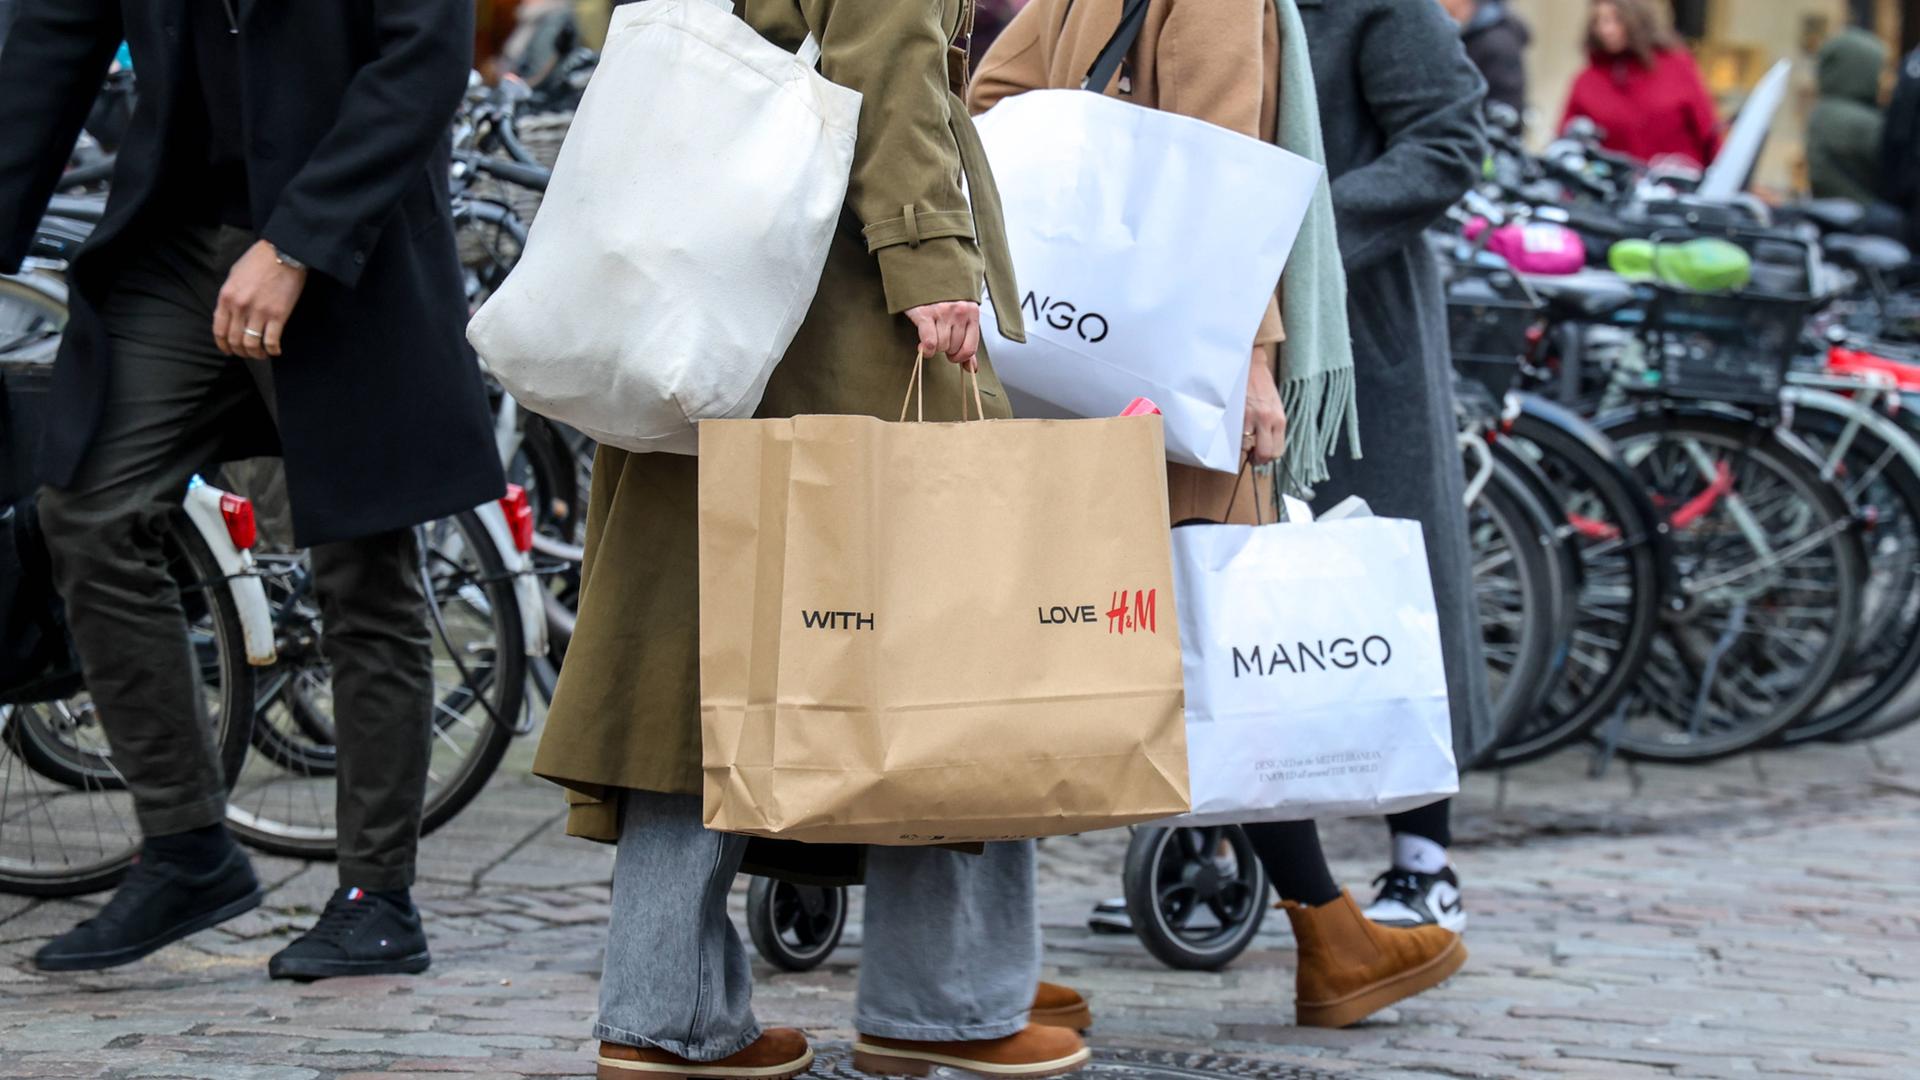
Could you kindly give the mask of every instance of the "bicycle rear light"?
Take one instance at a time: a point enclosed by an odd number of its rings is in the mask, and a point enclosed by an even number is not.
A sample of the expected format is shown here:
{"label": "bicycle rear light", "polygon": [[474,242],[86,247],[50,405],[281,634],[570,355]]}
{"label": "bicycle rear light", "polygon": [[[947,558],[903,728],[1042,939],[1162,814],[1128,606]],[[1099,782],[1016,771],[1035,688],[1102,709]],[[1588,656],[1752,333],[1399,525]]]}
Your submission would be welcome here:
{"label": "bicycle rear light", "polygon": [[220,498],[220,510],[229,538],[237,549],[248,550],[255,545],[257,538],[257,523],[253,505],[248,498],[230,493],[223,493]]}
{"label": "bicycle rear light", "polygon": [[530,501],[524,488],[516,484],[508,484],[506,495],[499,500],[499,504],[506,518],[515,547],[521,553],[529,552],[532,547],[534,531],[534,516]]}

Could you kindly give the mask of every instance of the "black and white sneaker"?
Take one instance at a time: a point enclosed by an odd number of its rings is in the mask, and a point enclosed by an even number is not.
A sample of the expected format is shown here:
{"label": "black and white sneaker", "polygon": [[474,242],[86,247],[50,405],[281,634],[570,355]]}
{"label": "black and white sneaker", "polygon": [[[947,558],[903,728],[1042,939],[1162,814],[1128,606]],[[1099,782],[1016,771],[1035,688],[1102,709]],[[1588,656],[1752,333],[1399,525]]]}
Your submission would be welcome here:
{"label": "black and white sneaker", "polygon": [[1089,916],[1088,925],[1093,934],[1124,935],[1133,933],[1133,926],[1126,902],[1122,897],[1099,902]]}
{"label": "black and white sneaker", "polygon": [[1458,933],[1464,930],[1467,920],[1457,876],[1449,866],[1434,874],[1394,868],[1374,879],[1381,888],[1375,899],[1365,910],[1366,917],[1377,924],[1396,927],[1435,925]]}

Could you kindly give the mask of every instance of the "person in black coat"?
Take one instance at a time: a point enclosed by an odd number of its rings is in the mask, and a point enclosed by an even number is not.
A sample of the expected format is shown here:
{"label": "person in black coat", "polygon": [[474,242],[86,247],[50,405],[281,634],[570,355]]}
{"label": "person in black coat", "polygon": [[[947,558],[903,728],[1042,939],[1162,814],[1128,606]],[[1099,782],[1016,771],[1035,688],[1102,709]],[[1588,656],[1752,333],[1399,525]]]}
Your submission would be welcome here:
{"label": "person in black coat", "polygon": [[140,77],[138,106],[120,152],[103,221],[71,266],[71,316],[55,366],[38,507],[87,682],[145,836],[141,857],[105,909],[37,954],[42,969],[94,969],[128,962],[257,905],[261,893],[247,860],[224,831],[225,781],[208,741],[200,676],[186,638],[181,600],[161,554],[164,534],[193,475],[223,456],[274,453],[284,458],[295,537],[311,554],[335,694],[340,888],[314,929],[272,959],[276,978],[425,970],[428,944],[409,896],[431,740],[432,654],[414,525],[488,502],[505,490],[483,386],[463,334],[467,311],[449,216],[449,125],[467,84],[473,33],[471,0],[338,0],[299,4],[238,0],[22,0],[0,63],[0,271],[17,270],[119,43],[128,42]]}
{"label": "person in black coat", "polygon": [[[1335,217],[1348,288],[1363,458],[1331,457],[1331,479],[1314,490],[1316,511],[1358,494],[1381,516],[1421,521],[1436,596],[1458,761],[1465,768],[1496,740],[1476,603],[1453,394],[1445,300],[1439,268],[1423,237],[1479,178],[1487,147],[1479,116],[1486,84],[1465,53],[1456,24],[1431,0],[1297,0],[1305,27],[1319,100]],[[1451,841],[1449,803],[1391,816],[1393,863],[1367,916],[1386,925],[1464,928],[1466,915],[1447,851]],[[1247,827],[1272,875],[1325,865],[1310,822]],[[1294,892],[1330,890],[1330,881],[1287,883]]]}
{"label": "person in black coat", "polygon": [[1460,26],[1461,37],[1468,56],[1483,75],[1488,87],[1486,101],[1508,105],[1521,115],[1526,113],[1528,87],[1525,55],[1531,41],[1531,31],[1504,0],[1439,0]]}

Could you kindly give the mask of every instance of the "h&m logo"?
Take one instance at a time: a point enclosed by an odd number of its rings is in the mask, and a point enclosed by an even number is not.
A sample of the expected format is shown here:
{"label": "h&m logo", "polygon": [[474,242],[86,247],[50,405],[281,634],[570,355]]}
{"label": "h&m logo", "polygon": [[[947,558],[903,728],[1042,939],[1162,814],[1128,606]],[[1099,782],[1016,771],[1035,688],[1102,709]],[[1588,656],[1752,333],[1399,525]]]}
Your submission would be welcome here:
{"label": "h&m logo", "polygon": [[1030,290],[1022,304],[1022,310],[1036,321],[1042,321],[1054,329],[1064,331],[1073,330],[1084,342],[1098,343],[1109,337],[1110,329],[1107,318],[1095,312],[1082,313],[1070,302],[1049,296],[1042,298]]}
{"label": "h&m logo", "polygon": [[1390,642],[1381,635],[1370,635],[1362,639],[1341,638],[1331,641],[1297,642],[1291,651],[1284,642],[1276,642],[1268,653],[1259,646],[1252,647],[1250,655],[1245,655],[1236,647],[1232,648],[1233,677],[1237,679],[1246,673],[1268,676],[1284,671],[1290,674],[1302,674],[1314,668],[1324,672],[1330,667],[1346,671],[1361,666],[1382,667],[1390,663],[1393,653]]}
{"label": "h&m logo", "polygon": [[871,613],[863,613],[844,611],[801,610],[803,626],[808,629],[853,630],[873,630],[875,626],[875,615]]}
{"label": "h&m logo", "polygon": [[[1123,590],[1114,591],[1110,606],[1105,615],[1109,634],[1142,633],[1157,633],[1157,589]],[[1095,603],[1036,608],[1041,625],[1092,625],[1102,618]]]}

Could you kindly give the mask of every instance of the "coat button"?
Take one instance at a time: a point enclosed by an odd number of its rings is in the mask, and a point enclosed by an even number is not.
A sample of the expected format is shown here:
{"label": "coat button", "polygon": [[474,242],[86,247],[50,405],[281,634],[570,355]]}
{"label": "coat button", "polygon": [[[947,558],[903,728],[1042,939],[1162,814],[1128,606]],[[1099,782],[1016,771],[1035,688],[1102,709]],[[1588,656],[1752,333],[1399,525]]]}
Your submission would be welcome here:
{"label": "coat button", "polygon": [[367,260],[367,254],[363,251],[357,251],[353,253],[353,260],[356,265],[364,265]]}
{"label": "coat button", "polygon": [[171,40],[177,40],[179,36],[179,30],[177,25],[168,24],[164,29],[165,36]]}
{"label": "coat button", "polygon": [[273,143],[264,139],[256,139],[253,144],[253,153],[256,158],[263,161],[271,161],[277,157],[277,150]]}

